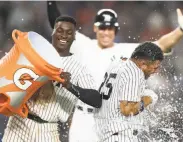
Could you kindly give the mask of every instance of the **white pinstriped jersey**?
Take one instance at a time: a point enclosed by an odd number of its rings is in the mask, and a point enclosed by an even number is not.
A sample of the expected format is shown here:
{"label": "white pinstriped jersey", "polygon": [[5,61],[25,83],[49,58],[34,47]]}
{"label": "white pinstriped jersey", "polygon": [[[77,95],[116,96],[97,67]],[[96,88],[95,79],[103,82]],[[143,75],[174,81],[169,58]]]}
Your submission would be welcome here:
{"label": "white pinstriped jersey", "polygon": [[[36,101],[37,102],[33,101],[33,98],[30,99],[27,104],[30,111],[29,112],[33,114],[38,116],[44,120],[51,122],[49,123],[38,123],[35,121],[26,118],[24,119],[18,116],[11,116],[8,122],[3,138],[3,142],[12,142],[10,141],[19,142],[33,142],[31,141],[40,142],[59,142],[60,140],[59,141],[58,121],[65,122],[66,122],[78,100],[78,98],[76,97],[64,88],[59,85],[57,87],[57,82],[54,82],[53,89],[51,92],[48,88],[48,91],[44,85],[45,89],[43,93],[47,93],[51,95],[46,99],[46,101],[41,100],[41,98]],[[70,72],[71,74],[71,82],[74,84],[79,86],[83,88],[96,89],[94,81],[92,77],[85,67],[80,64],[77,60],[74,55],[66,57],[61,57],[61,68],[63,68],[65,72]],[[55,91],[56,95],[52,95],[53,94],[53,90]],[[35,97],[34,94],[33,97]]]}
{"label": "white pinstriped jersey", "polygon": [[98,88],[103,80],[103,78],[105,73],[112,61],[117,60],[121,57],[130,58],[132,53],[139,44],[140,43],[114,43],[113,47],[104,49],[101,49],[98,44],[96,39],[91,39],[83,34],[78,32],[76,32],[76,39],[73,43],[71,47],[71,52],[75,54],[82,64],[86,65],[89,70],[90,71],[92,76],[93,76],[97,86]]}
{"label": "white pinstriped jersey", "polygon": [[144,73],[137,67],[135,63],[130,60],[124,61],[120,60],[113,63],[109,68],[106,74],[105,75],[105,79],[104,83],[101,88],[100,91],[103,95],[102,108],[98,109],[95,115],[96,119],[96,123],[101,133],[101,137],[102,139],[108,137],[112,134],[116,132],[119,132],[129,128],[133,129],[137,129],[143,124],[143,120],[142,115],[131,116],[127,117],[122,114],[120,110],[120,101],[123,100],[135,102],[139,102],[141,100],[141,96],[145,88],[145,80]]}
{"label": "white pinstriped jersey", "polygon": [[117,60],[122,56],[127,58],[131,57],[131,55],[132,53],[139,44],[140,43],[114,43],[113,47],[104,49],[101,49],[98,44],[96,39],[91,39],[84,35],[78,32],[76,32],[76,39],[73,43],[71,47],[71,52],[75,54],[82,64],[86,65],[89,70],[94,78],[94,79],[97,84],[97,86],[98,88],[103,80],[103,78],[105,73],[112,61]]}
{"label": "white pinstriped jersey", "polygon": [[[138,45],[140,43],[114,43],[114,46],[110,48],[102,49],[99,47],[96,39],[91,39],[88,37],[78,32],[76,32],[76,39],[73,43],[71,47],[71,52],[75,54],[79,60],[83,65],[87,66],[96,83],[97,89],[98,89],[101,84],[102,80],[103,82],[104,75],[109,66],[112,62],[113,61],[117,59],[117,60],[122,56],[128,58],[130,57],[132,53]],[[84,103],[79,100],[78,103],[78,105],[80,105],[84,106],[88,108],[90,108],[92,107]]]}
{"label": "white pinstriped jersey", "polygon": [[[56,82],[54,83],[54,87],[56,94],[55,98],[51,96],[47,102],[42,103],[41,100],[37,103],[38,102],[35,103],[31,100],[27,103],[31,113],[32,113],[40,117],[44,120],[46,120],[50,122],[58,122],[56,121],[66,122],[72,111],[78,99],[77,97],[76,97],[72,94],[66,89],[64,87],[60,87],[56,86]],[[61,67],[62,67],[64,71],[72,73],[71,74],[71,82],[74,84],[79,86],[83,88],[94,89],[96,88],[95,85],[94,81],[92,77],[85,67],[82,66],[76,59],[74,55],[70,56],[64,57],[61,57]]]}

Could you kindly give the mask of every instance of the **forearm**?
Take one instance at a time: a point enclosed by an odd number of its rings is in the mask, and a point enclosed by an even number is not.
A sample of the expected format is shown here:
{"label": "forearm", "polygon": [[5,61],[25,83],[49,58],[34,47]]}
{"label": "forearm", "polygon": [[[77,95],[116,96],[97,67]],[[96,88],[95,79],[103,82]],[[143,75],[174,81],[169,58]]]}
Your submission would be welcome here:
{"label": "forearm", "polygon": [[61,15],[57,7],[56,2],[57,1],[47,1],[47,9],[48,19],[51,27],[54,28],[54,25],[56,18],[60,16]]}
{"label": "forearm", "polygon": [[[136,102],[136,103],[129,105],[126,107],[126,114],[127,116],[131,115],[135,115],[139,113],[140,109],[140,102]],[[127,107],[128,107],[128,108],[127,109]]]}
{"label": "forearm", "polygon": [[[141,98],[141,102],[140,102],[135,106],[134,115],[136,115],[143,111],[144,109],[145,108],[152,103],[152,100],[150,96],[144,96],[142,97]],[[143,102],[143,107],[142,105]]]}
{"label": "forearm", "polygon": [[100,94],[97,90],[91,89],[84,89],[78,86],[76,86],[72,84],[73,85],[69,85],[71,86],[66,89],[69,91],[77,97],[83,102],[96,108],[100,108],[102,104],[102,100]]}
{"label": "forearm", "polygon": [[122,101],[120,104],[120,106],[122,114],[126,115],[124,116],[136,115],[143,111],[143,108],[147,107],[148,105],[152,103],[151,97],[147,96],[144,96],[142,97],[140,102],[132,102]]}
{"label": "forearm", "polygon": [[[68,124],[69,130],[72,124],[73,113],[74,114],[73,112],[69,117],[67,123],[68,121]],[[74,109],[75,109],[75,108],[74,107]]]}
{"label": "forearm", "polygon": [[158,40],[155,42],[162,50],[164,53],[168,53],[166,52],[170,51],[171,48],[182,38],[183,34],[183,33],[179,27],[177,28],[173,31],[163,36]]}

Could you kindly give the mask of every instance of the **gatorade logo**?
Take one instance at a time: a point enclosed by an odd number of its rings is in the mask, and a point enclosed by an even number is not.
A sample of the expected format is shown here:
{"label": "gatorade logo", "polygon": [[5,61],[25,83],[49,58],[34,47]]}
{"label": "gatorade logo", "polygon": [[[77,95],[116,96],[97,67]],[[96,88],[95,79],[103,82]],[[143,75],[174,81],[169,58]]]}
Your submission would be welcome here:
{"label": "gatorade logo", "polygon": [[30,69],[26,68],[22,68],[20,69],[19,69],[15,72],[13,80],[14,80],[15,85],[19,88],[23,90],[25,90],[33,84],[31,83],[39,78],[39,76]]}

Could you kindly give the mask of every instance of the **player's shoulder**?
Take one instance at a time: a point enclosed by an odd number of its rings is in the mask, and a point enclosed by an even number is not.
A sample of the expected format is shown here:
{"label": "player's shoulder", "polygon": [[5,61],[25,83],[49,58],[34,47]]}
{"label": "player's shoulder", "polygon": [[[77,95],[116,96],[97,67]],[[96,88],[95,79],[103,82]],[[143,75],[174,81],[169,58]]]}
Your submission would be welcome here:
{"label": "player's shoulder", "polygon": [[122,62],[122,60],[121,59],[117,59],[113,61],[112,61],[110,65],[109,64],[109,69],[112,69],[120,67],[120,65]]}
{"label": "player's shoulder", "polygon": [[138,45],[138,43],[115,43],[113,50],[115,51],[113,51],[115,55],[117,58],[121,57],[130,58],[131,56],[131,55],[135,49]]}
{"label": "player's shoulder", "polygon": [[125,51],[123,50],[130,51],[128,50],[133,50],[140,44],[138,43],[115,43],[114,46],[115,51],[116,50],[120,50],[118,51],[122,50]]}
{"label": "player's shoulder", "polygon": [[75,42],[77,42],[77,41],[81,43],[84,43],[82,44],[87,46],[91,44],[92,43],[97,43],[97,40],[96,39],[92,39],[89,37],[83,34],[78,31],[76,33],[76,38]]}
{"label": "player's shoulder", "polygon": [[73,68],[81,68],[82,67],[82,63],[80,61],[77,57],[76,55],[72,54],[71,56],[61,57],[60,56],[62,65],[61,67],[70,69]]}
{"label": "player's shoulder", "polygon": [[114,73],[120,73],[121,67],[122,69],[122,64],[125,62],[120,59],[116,60],[118,59],[114,60],[113,63],[112,61],[107,70],[107,72],[114,72],[112,73],[116,72]]}
{"label": "player's shoulder", "polygon": [[76,67],[81,69],[79,70],[87,70],[88,72],[88,68],[85,62],[81,61],[79,57],[78,59],[78,55],[73,54],[72,56],[74,57],[72,58],[73,62],[78,66]]}
{"label": "player's shoulder", "polygon": [[116,44],[113,46],[117,47],[124,47],[137,46],[140,44],[138,43],[115,43]]}
{"label": "player's shoulder", "polygon": [[74,64],[77,64],[77,66],[82,67],[84,66],[80,59],[79,60],[78,55],[74,54],[72,56],[72,61],[76,63]]}
{"label": "player's shoulder", "polygon": [[140,78],[144,76],[144,75],[141,69],[137,67],[137,66],[134,62],[129,59],[127,60],[122,62],[120,66],[121,68],[121,73],[129,78],[133,78],[135,76],[136,78],[136,76],[140,77]]}

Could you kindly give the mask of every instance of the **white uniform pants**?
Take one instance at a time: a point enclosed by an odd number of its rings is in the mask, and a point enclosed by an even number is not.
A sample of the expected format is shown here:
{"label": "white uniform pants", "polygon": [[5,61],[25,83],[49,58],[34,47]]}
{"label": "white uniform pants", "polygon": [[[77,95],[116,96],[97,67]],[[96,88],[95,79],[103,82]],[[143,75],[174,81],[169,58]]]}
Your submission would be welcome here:
{"label": "white uniform pants", "polygon": [[6,128],[4,134],[2,141],[3,142],[60,142],[59,137],[58,128],[58,124],[56,123],[38,123],[32,120],[26,118],[24,119],[20,117],[14,116],[12,117],[10,117]]}
{"label": "white uniform pants", "polygon": [[95,124],[93,112],[87,112],[87,109],[85,108],[82,109],[84,110],[78,110],[80,109],[76,108],[74,113],[69,133],[69,142],[97,142],[97,136],[95,128]]}

